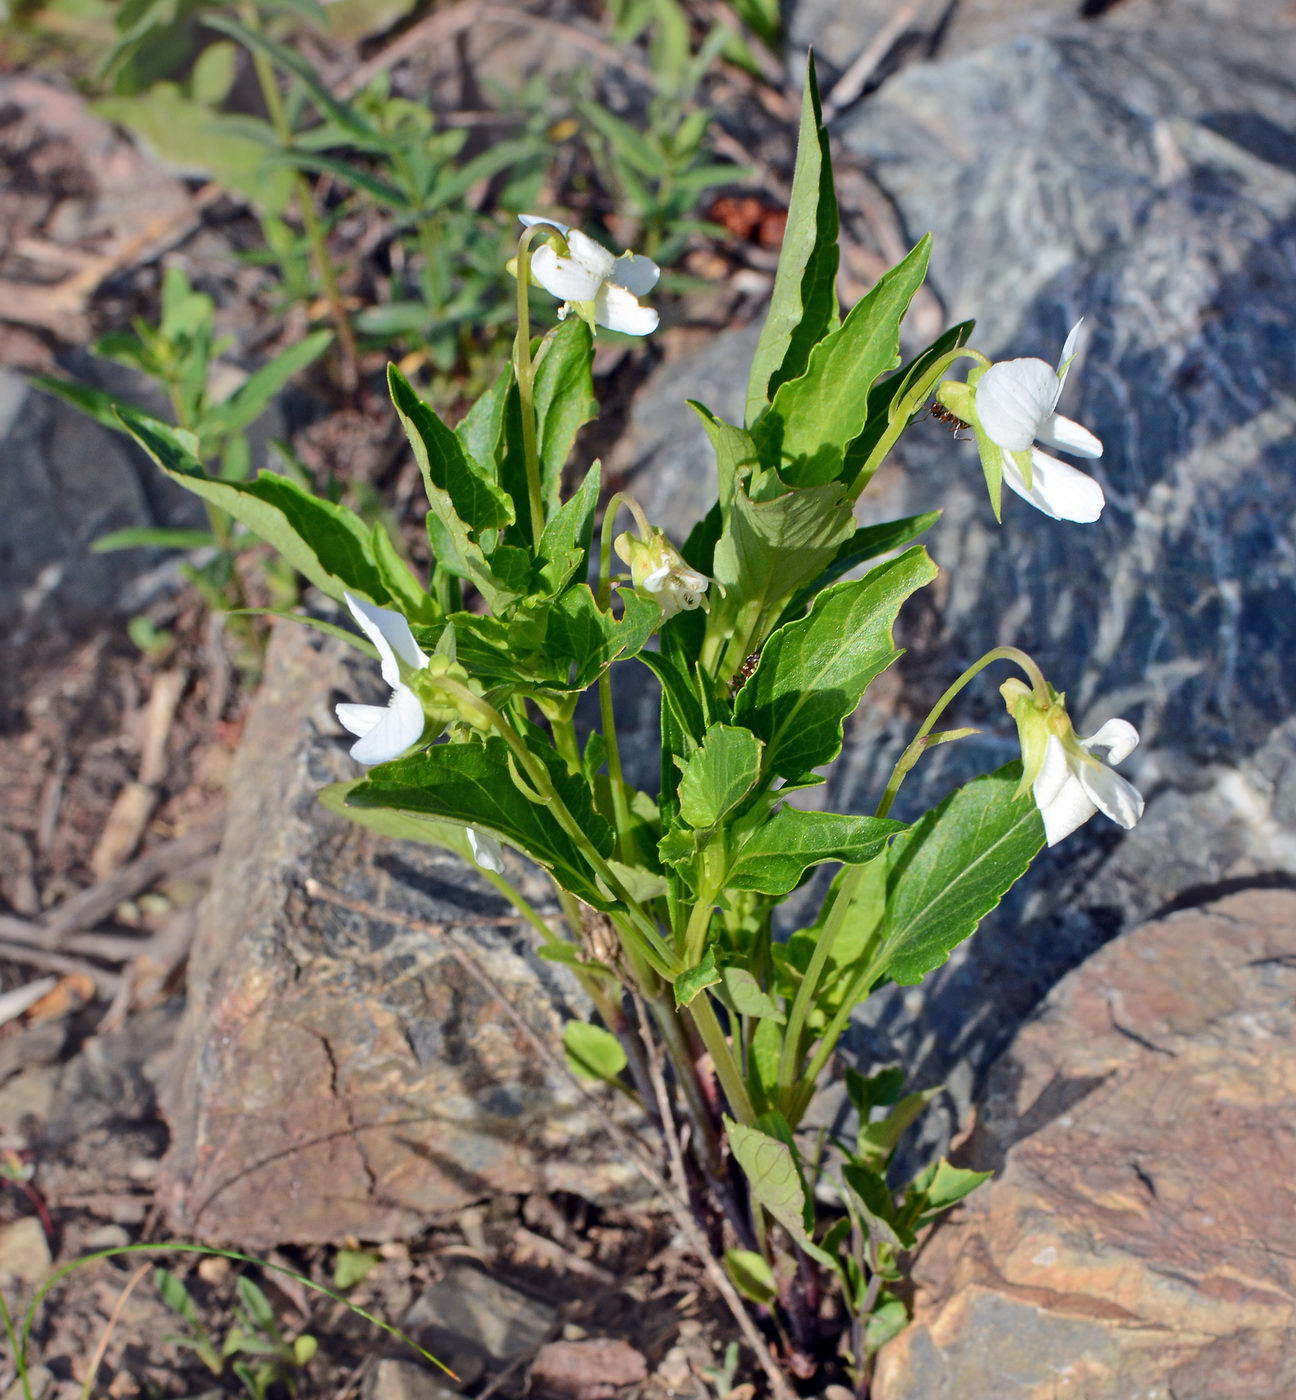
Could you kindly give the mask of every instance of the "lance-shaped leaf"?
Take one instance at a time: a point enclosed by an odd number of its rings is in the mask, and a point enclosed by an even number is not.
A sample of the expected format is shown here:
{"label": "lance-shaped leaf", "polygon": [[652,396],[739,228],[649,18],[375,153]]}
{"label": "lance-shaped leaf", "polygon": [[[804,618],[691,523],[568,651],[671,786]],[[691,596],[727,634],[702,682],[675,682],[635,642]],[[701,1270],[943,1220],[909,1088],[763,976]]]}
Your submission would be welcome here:
{"label": "lance-shaped leaf", "polygon": [[334,339],[331,331],[317,331],[292,345],[252,373],[243,384],[219,404],[209,409],[205,421],[205,432],[230,433],[250,426],[292,377],[318,358]]}
{"label": "lance-shaped leaf", "polygon": [[842,472],[847,447],[862,431],[868,417],[870,389],[883,374],[899,366],[899,329],[913,296],[925,277],[932,243],[929,234],[894,268],[887,272],[848,314],[841,326],[813,347],[804,374],[781,384],[762,427],[778,442],[780,475],[791,484],[813,484],[832,479]]}
{"label": "lance-shaped leaf", "polygon": [[808,811],[784,806],[750,835],[733,855],[725,883],[727,888],[780,896],[794,889],[808,868],[829,861],[857,864],[868,861],[880,851],[887,838],[904,829],[902,824],[886,819]]}
{"label": "lance-shaped leaf", "polygon": [[765,769],[791,779],[832,760],[841,748],[843,719],[855,710],[870,682],[899,656],[891,637],[895,618],[906,597],[935,577],[937,570],[924,549],[917,547],[879,566],[861,580],[837,584],[820,594],[807,617],[784,625],[766,643],[756,670],[738,694],[733,718],[766,741]]}
{"label": "lance-shaped leaf", "polygon": [[777,1297],[777,1282],[771,1266],[761,1254],[751,1250],[727,1249],[724,1256],[725,1268],[731,1280],[743,1296],[758,1304],[767,1305]]}
{"label": "lance-shaped leaf", "polygon": [[701,961],[698,965],[679,974],[672,985],[677,1007],[686,1007],[706,988],[718,984],[722,977],[716,965],[714,947],[708,947]]}
{"label": "lance-shaped leaf", "polygon": [[753,423],[782,383],[803,373],[811,348],[831,329],[837,314],[835,283],[838,264],[838,215],[827,132],[824,128],[814,62],[808,59],[795,170],[785,235],[770,305],[751,368],[747,397],[746,420]]}
{"label": "lance-shaped leaf", "polygon": [[497,611],[518,595],[516,590],[500,583],[485,556],[479,539],[483,531],[500,529],[513,522],[512,504],[481,466],[467,455],[458,437],[448,429],[432,409],[422,400],[394,364],[387,369],[391,396],[419,465],[431,510],[426,517],[430,542],[436,560],[453,574],[473,582]]}
{"label": "lance-shaped leaf", "polygon": [[685,763],[679,785],[680,816],[691,826],[699,830],[714,827],[748,794],[759,776],[761,743],[748,730],[729,725],[715,724],[708,729],[702,744]]}
{"label": "lance-shaped leaf", "polygon": [[234,517],[260,538],[278,550],[290,564],[324,592],[339,600],[345,590],[361,593],[376,603],[400,605],[400,598],[393,595],[373,555],[373,536],[368,526],[349,509],[310,494],[287,478],[263,471],[253,482],[224,481],[208,476],[193,455],[193,438],[124,404],[117,410],[122,423],[160,468],[176,482]]}
{"label": "lance-shaped leaf", "polygon": [[889,852],[888,903],[884,935],[877,956],[876,973],[903,985],[916,985],[927,973],[945,962],[953,948],[966,939],[1027,868],[1044,843],[1044,826],[1030,791],[1015,797],[1022,768],[1016,762],[964,785],[895,840]]}
{"label": "lance-shaped leaf", "polygon": [[[524,850],[536,862],[552,872],[562,886],[599,910],[613,907],[598,886],[581,850],[546,805],[529,800],[516,786],[505,741],[494,736],[483,743],[442,743],[416,754],[377,767],[347,795],[348,806],[387,809],[442,818],[487,830]],[[538,752],[561,799],[595,849],[605,857],[611,854],[613,839],[610,827],[593,809],[584,779],[569,774],[559,755],[548,749]]]}

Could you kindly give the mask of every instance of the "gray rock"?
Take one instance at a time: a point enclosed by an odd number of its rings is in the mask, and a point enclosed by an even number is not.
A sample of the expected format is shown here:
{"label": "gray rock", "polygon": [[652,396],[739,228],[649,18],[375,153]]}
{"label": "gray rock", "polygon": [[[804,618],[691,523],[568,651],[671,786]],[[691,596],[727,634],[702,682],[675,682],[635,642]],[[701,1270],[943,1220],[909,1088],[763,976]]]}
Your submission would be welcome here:
{"label": "gray rock", "polygon": [[21,1285],[28,1296],[45,1281],[53,1267],[51,1252],[41,1223],[36,1216],[23,1216],[0,1229],[0,1283],[4,1284],[7,1292],[16,1285]]}
{"label": "gray rock", "polygon": [[363,1394],[366,1400],[446,1400],[463,1392],[434,1374],[426,1367],[404,1360],[385,1358],[379,1360],[366,1378]]}
{"label": "gray rock", "polygon": [[518,1290],[469,1263],[454,1262],[443,1277],[423,1291],[404,1317],[401,1325],[433,1350],[439,1347],[457,1354],[467,1350],[494,1366],[506,1365],[520,1356],[534,1354],[548,1338],[558,1317],[557,1308]]}
{"label": "gray rock", "polygon": [[[1195,901],[1228,880],[1296,877],[1296,797],[1292,788],[1296,573],[1289,541],[1296,536],[1296,406],[1290,283],[1296,251],[1296,101],[1272,34],[1234,23],[1117,24],[1101,22],[1035,32],[906,68],[841,121],[842,143],[869,166],[913,238],[934,231],[933,283],[954,320],[980,317],[975,343],[992,356],[1057,355],[1069,325],[1083,314],[1091,338],[1062,407],[1104,438],[1107,455],[1095,466],[1109,502],[1099,525],[1057,525],[1010,496],[996,528],[973,449],[934,423],[916,425],[860,504],[861,520],[880,520],[941,504],[945,515],[927,543],[947,574],[901,616],[903,711],[885,685],[853,719],[825,800],[838,810],[872,811],[895,758],[950,679],[990,647],[1011,641],[1031,652],[1061,688],[1084,734],[1114,714],[1134,720],[1145,742],[1124,768],[1149,797],[1146,819],[1126,836],[1099,818],[1042,861],[968,946],[919,990],[892,990],[872,1000],[854,1036],[861,1060],[903,1059],[928,1083],[952,1080],[954,1116],[963,1116],[979,1075],[1050,985],[1113,935],[1170,905]],[[695,390],[686,366],[671,366],[634,409],[631,446],[646,459],[627,487],[661,504],[663,525],[682,539],[694,521],[700,444],[678,386],[723,412],[742,400],[751,331],[733,332],[708,350]],[[896,815],[913,816],[961,780],[1015,758],[1018,742],[997,694],[998,671],[958,702],[956,722],[979,725],[981,736],[936,750],[907,781]],[[651,727],[626,769],[651,782]]]}
{"label": "gray rock", "polygon": [[[159,1189],[180,1233],[259,1246],[354,1236],[375,1241],[414,1233],[432,1216],[494,1193],[560,1189],[613,1197],[635,1178],[604,1146],[595,1118],[565,1079],[553,1079],[496,1004],[452,957],[434,927],[447,919],[465,924],[481,962],[548,1044],[558,1045],[563,1021],[585,1010],[573,978],[535,955],[529,933],[494,920],[511,912],[496,893],[448,853],[384,839],[319,807],[315,794],[325,783],[358,776],[327,699],[377,696],[375,668],[348,647],[287,623],[274,636],[233,774],[227,832],[190,963],[189,1002],[174,1059],[162,1077],[161,1097],[173,1134]],[[412,922],[386,923],[306,893],[309,880]]]}

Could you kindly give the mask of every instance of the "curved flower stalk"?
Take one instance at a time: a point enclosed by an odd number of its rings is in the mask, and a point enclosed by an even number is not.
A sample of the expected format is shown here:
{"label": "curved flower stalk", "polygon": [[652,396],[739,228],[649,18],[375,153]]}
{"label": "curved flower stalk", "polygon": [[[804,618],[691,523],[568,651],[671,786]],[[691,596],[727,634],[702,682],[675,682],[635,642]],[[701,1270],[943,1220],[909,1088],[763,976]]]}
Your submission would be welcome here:
{"label": "curved flower stalk", "polygon": [[653,526],[645,540],[626,531],[615,539],[614,546],[618,556],[629,566],[634,589],[654,598],[661,606],[664,620],[681,611],[709,608],[706,592],[712,580],[690,567],[660,529]]}
{"label": "curved flower stalk", "polygon": [[357,740],[350,750],[351,757],[362,764],[373,765],[393,760],[421,738],[426,724],[422,702],[405,681],[413,674],[428,667],[429,659],[416,643],[405,616],[393,610],[382,609],[346,591],[343,599],[364,634],[379,651],[382,678],[393,690],[386,707],[342,702],[335,707],[338,720]]}
{"label": "curved flower stalk", "polygon": [[640,304],[639,298],[650,292],[657,283],[661,271],[651,259],[628,251],[618,257],[577,229],[538,215],[519,215],[524,227],[547,223],[562,231],[567,251],[560,252],[548,241],[532,251],[530,264],[533,281],[564,302],[558,314],[562,320],[573,310],[593,328],[597,325],[626,334],[639,336],[651,333],[659,324],[658,312]]}
{"label": "curved flower stalk", "polygon": [[974,429],[996,512],[999,508],[999,481],[1052,519],[1083,523],[1097,521],[1106,503],[1101,486],[1092,477],[1036,446],[1040,442],[1079,457],[1098,458],[1103,454],[1102,442],[1083,426],[1055,411],[1077,348],[1082,321],[1071,328],[1056,369],[1039,358],[1021,358],[993,363],[988,370],[974,371],[965,385],[950,380],[941,384],[936,398],[948,411]]}
{"label": "curved flower stalk", "polygon": [[[1140,738],[1134,726],[1124,719],[1111,719],[1086,740],[1077,735],[1066,712],[1064,697],[1050,689],[1050,702],[1044,707],[1031,688],[1015,678],[1004,683],[1000,692],[1018,727],[1023,754],[1022,788],[1030,784],[1044,823],[1048,845],[1053,846],[1080,827],[1099,811],[1128,830],[1141,818],[1145,804],[1140,793],[1110,766],[1122,762],[1136,747]],[[1097,750],[1106,752],[1106,762],[1097,756]]]}

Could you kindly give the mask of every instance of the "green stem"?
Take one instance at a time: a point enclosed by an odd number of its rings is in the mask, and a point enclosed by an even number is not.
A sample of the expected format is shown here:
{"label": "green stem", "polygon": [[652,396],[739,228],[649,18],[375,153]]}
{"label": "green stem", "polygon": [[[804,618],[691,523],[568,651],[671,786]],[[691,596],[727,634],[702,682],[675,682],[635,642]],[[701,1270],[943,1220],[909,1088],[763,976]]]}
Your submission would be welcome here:
{"label": "green stem", "polygon": [[941,696],[897,762],[882,796],[875,814],[879,819],[887,816],[903,781],[925,749],[927,736],[946,708],[968,683],[986,667],[996,660],[1009,660],[1020,666],[1030,680],[1034,691],[1044,706],[1050,702],[1047,683],[1037,665],[1029,655],[1015,647],[1006,646],[992,649],[966,669]]}
{"label": "green stem", "polygon": [[572,839],[616,900],[625,905],[631,923],[627,927],[637,934],[645,957],[655,972],[669,979],[678,971],[678,959],[641,906],[630,894],[604,858],[591,844],[587,836],[555,788],[545,765],[530,749],[498,710],[461,684],[445,677],[436,677],[437,687],[458,701],[464,716],[476,714],[477,721],[493,729],[504,739],[518,764],[564,830]]}
{"label": "green stem", "polygon": [[525,229],[519,240],[517,260],[517,303],[518,323],[513,352],[513,367],[519,395],[528,491],[528,499],[533,549],[538,547],[544,524],[544,509],[541,486],[534,404],[534,369],[530,346],[529,287],[532,238],[538,234],[546,236],[556,233],[561,237],[561,231],[548,224],[537,224]]}
{"label": "green stem", "polygon": [[[312,188],[304,172],[294,169],[293,178],[303,225],[338,338],[343,388],[349,393],[355,390],[359,381],[355,341],[323,230],[314,206]],[[282,148],[287,152],[294,146],[294,134],[288,120],[271,61],[264,53],[254,49],[252,59],[269,118]],[[249,29],[260,33],[259,15],[255,3],[244,3],[239,6],[240,16]]]}
{"label": "green stem", "polygon": [[962,358],[971,359],[988,369],[991,363],[982,353],[968,347],[961,347],[944,354],[903,394],[898,403],[892,406],[887,427],[850,485],[849,494],[853,500],[858,497],[881,465],[907,426],[912,416],[931,394],[939,380],[952,365]]}
{"label": "green stem", "polygon": [[783,1039],[778,1078],[778,1094],[787,1114],[798,1079],[804,1031],[823,972],[852,901],[869,863],[851,866],[844,876],[834,898],[834,902],[796,993]]}
{"label": "green stem", "polygon": [[555,932],[534,907],[509,880],[497,872],[478,866],[474,863],[475,868],[496,890],[515,906],[524,919],[549,943],[554,940]]}
{"label": "green stem", "polygon": [[696,996],[687,1009],[706,1047],[725,1095],[736,1119],[743,1124],[752,1124],[756,1117],[753,1106],[730,1046],[715,1015],[708,993],[704,990]]}

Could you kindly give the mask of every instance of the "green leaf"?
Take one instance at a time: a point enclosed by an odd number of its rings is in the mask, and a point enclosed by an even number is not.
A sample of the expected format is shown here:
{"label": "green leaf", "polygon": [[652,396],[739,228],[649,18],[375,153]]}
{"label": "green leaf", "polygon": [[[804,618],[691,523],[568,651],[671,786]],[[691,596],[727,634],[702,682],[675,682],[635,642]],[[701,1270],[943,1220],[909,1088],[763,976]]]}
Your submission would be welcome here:
{"label": "green leaf", "polygon": [[373,557],[388,595],[412,623],[430,624],[438,620],[440,616],[437,603],[432,599],[414,576],[407,561],[399,554],[385,525],[380,521],[375,521],[370,532]]}
{"label": "green leaf", "polygon": [[200,1330],[200,1320],[195,1306],[182,1281],[172,1272],[163,1267],[159,1266],[154,1269],[154,1283],[163,1304],[179,1315],[193,1327]]}
{"label": "green leaf", "polygon": [[819,576],[791,600],[785,613],[786,620],[800,616],[818,593],[835,582],[851,570],[880,556],[902,548],[937,522],[941,511],[931,511],[917,515],[860,528],[840,546],[837,553]]}
{"label": "green leaf", "polygon": [[214,547],[219,543],[210,531],[159,528],[155,527],[130,527],[102,535],[91,544],[91,553],[104,553],[124,549],[145,547],[174,549],[188,551],[193,549]]}
{"label": "green leaf", "polygon": [[[844,479],[850,482],[854,479],[888,428],[900,397],[928,372],[938,359],[950,351],[965,344],[976,323],[969,320],[954,326],[894,374],[879,381],[869,392],[865,427],[859,436],[847,446]],[[919,406],[910,417],[909,422],[926,410],[925,406]]]}
{"label": "green leaf", "polygon": [[716,966],[714,948],[708,947],[700,963],[695,967],[680,974],[673,983],[676,1007],[686,1007],[703,990],[720,982],[721,976]]}
{"label": "green leaf", "polygon": [[803,1247],[811,1241],[809,1233],[813,1225],[813,1211],[793,1148],[787,1143],[753,1126],[739,1124],[726,1117],[724,1121],[733,1155],[748,1179],[753,1196]]}
{"label": "green leaf", "polygon": [[738,694],[733,717],[766,742],[765,770],[792,779],[834,759],[841,747],[843,720],[855,710],[870,682],[899,656],[891,638],[895,617],[907,596],[936,577],[937,569],[922,547],[915,547],[896,559],[880,565],[861,580],[838,584],[820,593],[807,617],[784,625],[766,643],[756,670]]}
{"label": "green leaf", "polygon": [[782,384],[803,374],[812,347],[830,331],[837,314],[835,284],[838,262],[838,217],[827,131],[823,125],[814,61],[808,58],[794,179],[784,240],[769,309],[752,364],[747,393],[746,422],[753,423]]}
{"label": "green leaf", "polygon": [[228,16],[208,11],[203,16],[204,24],[229,35],[253,53],[259,53],[269,58],[274,65],[300,82],[322,115],[328,116],[338,125],[357,136],[373,139],[378,134],[356,108],[334,96],[305,58],[297,52]]}
{"label": "green leaf", "polygon": [[68,403],[103,426],[117,432],[127,432],[117,411],[122,402],[115,396],[88,385],[41,375],[31,375],[31,382]]}
{"label": "green leaf", "polygon": [[368,1251],[343,1247],[337,1251],[332,1274],[332,1283],[336,1289],[347,1290],[364,1280],[382,1261],[382,1256]]}
{"label": "green leaf", "polygon": [[762,1255],[753,1251],[740,1249],[727,1249],[724,1256],[726,1272],[740,1293],[749,1300],[759,1305],[766,1305],[774,1301],[777,1296],[777,1286],[772,1267]]}
{"label": "green leaf", "polygon": [[513,372],[511,363],[506,363],[487,390],[474,403],[453,430],[468,458],[493,470],[499,470],[496,455],[500,439],[506,401],[513,386]]}
{"label": "green leaf", "polygon": [[207,431],[225,434],[239,431],[250,425],[279,393],[290,379],[318,358],[333,341],[332,331],[317,331],[291,346],[259,368],[229,397],[208,411],[205,422]]}
{"label": "green leaf", "polygon": [[603,1027],[580,1021],[569,1021],[564,1025],[563,1039],[568,1065],[581,1078],[609,1082],[615,1081],[628,1064],[626,1053],[619,1039]]}
{"label": "green leaf", "polygon": [[828,861],[863,863],[879,853],[887,837],[903,830],[903,825],[884,819],[809,811],[783,806],[740,845],[733,857],[725,881],[725,888],[749,890],[777,897],[793,890],[809,867]]}
{"label": "green leaf", "polygon": [[[290,195],[292,176],[287,169],[273,171],[267,168],[268,148],[265,141],[249,134],[250,119],[231,119],[184,95],[176,83],[164,81],[130,97],[107,97],[90,104],[91,111],[105,120],[119,124],[139,137],[159,158],[190,176],[205,175],[245,197],[260,209],[280,210]],[[270,127],[257,123],[272,137]]]}
{"label": "green leaf", "polygon": [[749,730],[716,723],[706,731],[703,742],[684,765],[678,791],[680,815],[694,829],[706,829],[716,826],[751,790],[759,776],[761,744]]}
{"label": "green leaf", "polygon": [[881,1170],[885,1167],[901,1138],[926,1107],[942,1091],[939,1087],[910,1093],[899,1100],[887,1115],[875,1122],[861,1122],[857,1138],[857,1152],[864,1165]]}
{"label": "green leaf", "polygon": [[313,1335],[304,1333],[296,1337],[292,1344],[293,1360],[298,1367],[306,1367],[318,1352],[318,1341]]}
{"label": "green leaf", "polygon": [[189,91],[193,99],[207,106],[217,106],[226,98],[234,81],[238,56],[236,46],[231,43],[219,41],[205,47],[194,63],[189,77]]}
{"label": "green leaf", "polygon": [[474,583],[497,613],[517,597],[517,592],[499,583],[485,556],[478,538],[482,531],[500,529],[513,521],[512,506],[508,498],[464,450],[460,440],[418,396],[397,367],[388,366],[389,390],[418,462],[431,508],[426,519],[429,537],[435,560],[450,572]]}
{"label": "green leaf", "polygon": [[388,378],[391,397],[404,426],[422,473],[429,503],[435,510],[447,505],[474,535],[488,529],[499,529],[513,522],[511,503],[478,463],[467,455],[460,441],[414,390],[396,365],[388,365]]}
{"label": "green leaf", "polygon": [[899,365],[899,329],[910,303],[925,276],[931,249],[931,236],[927,235],[856,304],[840,327],[812,348],[804,374],[783,383],[773,398],[769,417],[780,444],[780,475],[791,484],[817,484],[841,474],[848,444],[864,430],[869,404],[869,392],[876,380]]}
{"label": "green leaf", "polygon": [[992,1171],[978,1171],[954,1167],[942,1157],[913,1182],[913,1190],[924,1198],[924,1219],[948,1209],[963,1199],[980,1185],[994,1176]]}
{"label": "green leaf", "polygon": [[273,1308],[263,1290],[251,1278],[241,1274],[236,1280],[236,1290],[242,1303],[255,1325],[264,1332],[272,1334],[277,1330]]}
{"label": "green leaf", "polygon": [[888,1342],[898,1336],[908,1326],[909,1317],[906,1305],[900,1298],[884,1290],[880,1293],[864,1329],[865,1352],[871,1356]]}
{"label": "green leaf", "polygon": [[1044,828],[1031,792],[1015,796],[1022,769],[1016,762],[964,785],[894,841],[889,852],[889,895],[885,932],[877,957],[877,973],[903,985],[915,985],[931,970],[941,965],[1025,871],[1044,843]]}
{"label": "green leaf", "polygon": [[563,470],[579,428],[594,418],[598,408],[592,377],[593,341],[589,327],[579,317],[571,316],[543,339],[535,362],[534,397],[543,500],[548,514],[552,515],[560,506]]}
{"label": "green leaf", "polygon": [[575,576],[583,577],[588,560],[601,481],[601,466],[596,461],[590,468],[576,492],[551,515],[544,526],[538,551],[541,561],[539,570],[540,582],[554,596]]}
{"label": "green leaf", "polygon": [[[700,744],[704,736],[706,720],[699,698],[683,669],[670,657],[661,652],[639,651],[635,657],[656,675],[662,687],[663,703],[685,736],[694,744]],[[671,801],[673,807],[676,800],[677,786],[676,773],[664,774],[663,798]]]}
{"label": "green leaf", "polygon": [[[554,875],[562,886],[598,910],[616,906],[600,888],[582,852],[545,805],[532,802],[516,787],[507,744],[494,736],[483,743],[442,743],[419,753],[376,767],[348,793],[348,804],[360,808],[384,808],[442,818],[485,829],[519,847]],[[562,800],[593,847],[605,858],[612,853],[612,829],[594,810],[583,777],[569,774],[563,761],[553,750],[537,752]]]}
{"label": "green leaf", "polygon": [[660,625],[661,607],[653,600],[628,591],[622,595],[623,613],[620,619],[599,609],[588,584],[581,583],[566,590],[549,612],[543,647],[545,658],[558,666],[559,672],[549,690],[583,692],[614,661],[637,654]]}
{"label": "green leaf", "polygon": [[785,1023],[785,1014],[772,997],[762,989],[754,975],[744,968],[730,966],[722,969],[721,978],[727,1003],[737,1014],[760,1019],[769,1019],[779,1024]]}
{"label": "green leaf", "polygon": [[471,863],[471,853],[464,824],[439,820],[422,814],[381,807],[359,807],[348,804],[349,794],[366,780],[363,776],[349,781],[330,784],[316,792],[317,800],[327,810],[381,835],[450,850]]}
{"label": "green leaf", "polygon": [[912,1237],[902,1237],[893,1224],[896,1211],[894,1199],[883,1175],[870,1167],[851,1162],[843,1166],[842,1175],[844,1183],[853,1196],[853,1203],[868,1226],[868,1233],[877,1244],[883,1244],[900,1251],[912,1244]]}
{"label": "green leaf", "polygon": [[373,559],[371,532],[361,519],[345,508],[314,496],[283,476],[263,472],[251,483],[221,481],[206,475],[192,454],[192,438],[124,404],[117,410],[128,431],[167,475],[187,489],[227,512],[280,552],[289,563],[324,592],[339,600],[346,589],[361,593],[377,604],[394,602]]}

